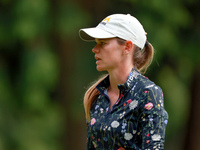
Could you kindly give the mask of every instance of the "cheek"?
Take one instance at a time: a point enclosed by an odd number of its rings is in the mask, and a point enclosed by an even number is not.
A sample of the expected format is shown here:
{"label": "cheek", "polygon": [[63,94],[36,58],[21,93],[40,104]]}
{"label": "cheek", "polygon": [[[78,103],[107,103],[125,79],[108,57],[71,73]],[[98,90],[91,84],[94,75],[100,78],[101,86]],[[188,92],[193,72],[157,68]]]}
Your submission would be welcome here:
{"label": "cheek", "polygon": [[111,52],[111,57],[117,60],[120,60],[122,56],[122,51],[118,49],[115,49],[115,50]]}
{"label": "cheek", "polygon": [[104,57],[105,58],[107,58],[105,59],[111,62],[118,62],[122,57],[122,48],[115,44],[112,45],[110,45],[103,50],[105,51],[101,51],[104,53],[102,53]]}
{"label": "cheek", "polygon": [[121,63],[121,55],[120,55],[116,53],[112,53],[110,56],[110,57],[107,58],[107,62],[112,66],[118,66],[119,63]]}

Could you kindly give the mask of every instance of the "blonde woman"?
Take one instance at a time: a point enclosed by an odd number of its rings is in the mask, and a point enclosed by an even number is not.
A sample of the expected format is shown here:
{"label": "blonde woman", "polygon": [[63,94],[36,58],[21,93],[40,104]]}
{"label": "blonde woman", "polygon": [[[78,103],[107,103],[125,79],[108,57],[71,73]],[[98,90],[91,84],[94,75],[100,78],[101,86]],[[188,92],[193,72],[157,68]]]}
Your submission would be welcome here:
{"label": "blonde woman", "polygon": [[106,71],[109,73],[101,78],[89,88],[85,94],[84,101],[84,105],[87,123],[87,149],[90,150],[94,149],[105,150],[122,150],[133,149],[137,150],[152,149],[164,149],[165,131],[168,120],[168,115],[164,108],[163,95],[161,88],[147,78],[142,75],[147,69],[153,59],[154,51],[153,47],[147,40],[146,34],[140,22],[134,17],[128,14],[115,14],[107,17],[94,28],[81,29],[79,32],[81,38],[85,41],[95,41],[96,45],[92,50],[93,53],[96,60],[96,67],[98,71]]}

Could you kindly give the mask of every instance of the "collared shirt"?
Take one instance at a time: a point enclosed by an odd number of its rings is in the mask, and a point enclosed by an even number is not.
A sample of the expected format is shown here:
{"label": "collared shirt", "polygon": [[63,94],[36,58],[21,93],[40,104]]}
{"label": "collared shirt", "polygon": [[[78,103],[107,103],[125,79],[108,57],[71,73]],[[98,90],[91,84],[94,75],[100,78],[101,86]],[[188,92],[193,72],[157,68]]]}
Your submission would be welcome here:
{"label": "collared shirt", "polygon": [[91,121],[87,125],[87,130],[88,134],[87,139],[87,149],[90,150],[94,149],[101,150],[150,150],[154,149],[156,150],[160,150],[164,149],[165,131],[168,120],[168,115],[164,108],[163,98],[163,94],[161,88],[151,81],[142,75],[135,69],[133,68],[127,79],[125,83],[118,86],[120,92],[120,96],[116,103],[109,109],[110,105],[110,101],[107,93],[107,89],[109,86],[109,75],[96,87],[100,93],[98,97],[92,105],[90,112],[91,117]]}

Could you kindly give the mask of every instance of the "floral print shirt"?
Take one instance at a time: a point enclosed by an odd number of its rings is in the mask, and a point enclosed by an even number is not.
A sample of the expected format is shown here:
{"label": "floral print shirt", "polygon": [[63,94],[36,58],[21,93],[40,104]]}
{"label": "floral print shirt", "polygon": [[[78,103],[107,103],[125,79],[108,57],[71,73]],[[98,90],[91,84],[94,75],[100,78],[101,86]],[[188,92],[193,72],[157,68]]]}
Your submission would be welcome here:
{"label": "floral print shirt", "polygon": [[116,102],[109,111],[110,101],[106,91],[109,85],[109,76],[104,79],[96,88],[99,90],[100,94],[97,98],[92,105],[90,113],[91,117],[91,121],[87,123],[87,130],[88,134],[87,139],[87,149],[90,150],[96,149],[99,150],[133,150],[160,150],[164,149],[165,131],[168,120],[168,115],[164,108],[163,98],[163,94],[161,88],[145,77],[140,74],[134,67],[129,75],[126,82],[122,85],[118,85],[120,92],[120,96],[117,102]]}

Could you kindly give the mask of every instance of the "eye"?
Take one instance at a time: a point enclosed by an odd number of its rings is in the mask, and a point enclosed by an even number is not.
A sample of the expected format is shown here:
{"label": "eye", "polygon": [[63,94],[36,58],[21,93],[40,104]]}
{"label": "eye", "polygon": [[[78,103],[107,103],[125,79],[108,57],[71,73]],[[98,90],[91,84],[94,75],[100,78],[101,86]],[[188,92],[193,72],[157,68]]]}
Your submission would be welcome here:
{"label": "eye", "polygon": [[96,44],[97,44],[102,47],[106,44],[107,44],[107,42],[103,40],[101,40],[95,39]]}
{"label": "eye", "polygon": [[100,44],[102,46],[106,44],[106,43],[101,41]]}

